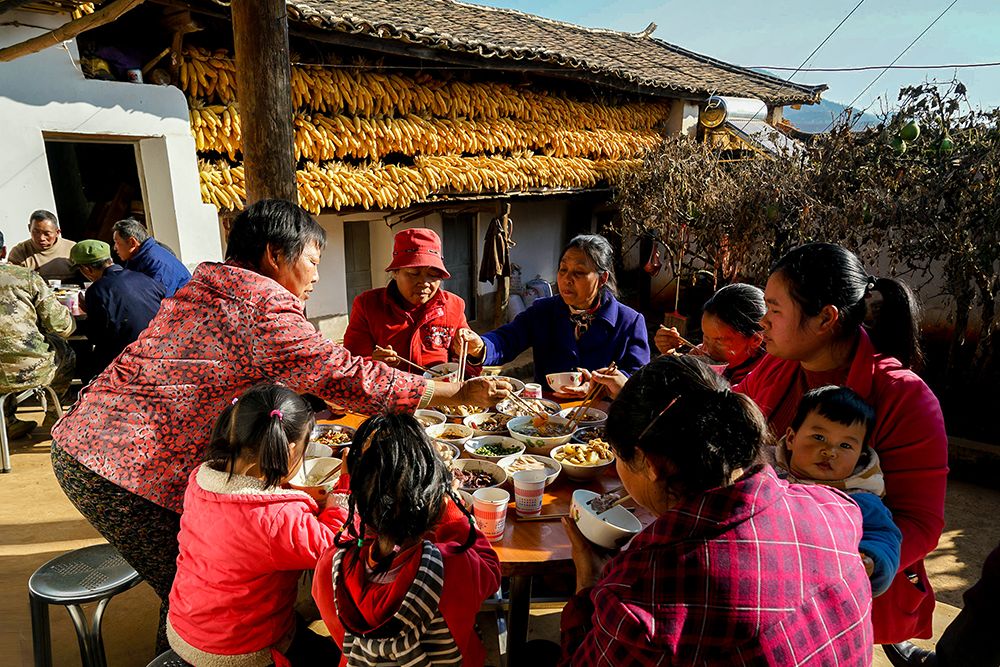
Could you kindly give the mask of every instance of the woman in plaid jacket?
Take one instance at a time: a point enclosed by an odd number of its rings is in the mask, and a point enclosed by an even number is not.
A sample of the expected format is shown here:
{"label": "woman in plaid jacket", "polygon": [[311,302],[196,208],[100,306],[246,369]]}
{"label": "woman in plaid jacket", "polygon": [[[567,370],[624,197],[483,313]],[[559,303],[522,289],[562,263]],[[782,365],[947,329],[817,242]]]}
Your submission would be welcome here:
{"label": "woman in plaid jacket", "polygon": [[633,375],[611,408],[606,432],[617,454],[616,466],[629,495],[658,518],[610,560],[596,552],[571,521],[564,521],[574,547],[578,591],[562,613],[562,664],[567,665],[819,665],[870,665],[872,660],[871,588],[857,549],[861,535],[861,512],[846,495],[830,487],[790,485],[778,479],[770,467],[757,464],[758,455],[767,438],[767,424],[750,399],[730,391],[726,382],[702,363],[692,358],[661,357]]}

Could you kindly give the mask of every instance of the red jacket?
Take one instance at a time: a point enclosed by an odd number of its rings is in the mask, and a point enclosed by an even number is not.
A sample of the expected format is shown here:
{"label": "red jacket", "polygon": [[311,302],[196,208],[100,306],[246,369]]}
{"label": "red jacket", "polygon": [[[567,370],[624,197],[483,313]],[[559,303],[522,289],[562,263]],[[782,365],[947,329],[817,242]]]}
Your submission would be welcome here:
{"label": "red jacket", "polygon": [[[936,547],[944,525],[944,506],[947,474],[948,447],[943,418],[937,399],[923,381],[894,358],[876,352],[867,334],[862,330],[846,383],[876,409],[876,425],[869,442],[879,456],[885,480],[886,494],[884,500],[902,534],[900,569],[888,591],[874,600],[872,616],[876,644],[893,643],[915,637],[931,638],[934,597],[923,563],[924,557]],[[796,379],[801,364],[767,355],[750,375],[735,389],[752,397],[767,418],[777,408],[785,392]],[[908,574],[917,580],[911,584]]]}
{"label": "red jacket", "polygon": [[421,306],[406,308],[393,281],[388,287],[369,290],[355,297],[344,339],[344,347],[356,356],[371,357],[376,345],[383,347],[391,346],[401,356],[415,363],[428,367],[447,362],[452,339],[458,328],[468,327],[464,309],[466,304],[461,297],[440,289],[431,300]]}
{"label": "red jacket", "polygon": [[[485,650],[474,628],[476,615],[484,600],[499,589],[501,569],[498,556],[481,532],[476,531],[477,539],[466,551],[461,549],[468,535],[469,519],[449,500],[440,523],[428,538],[439,550],[444,560],[444,581],[439,609],[462,655],[462,665],[476,667],[484,664]],[[342,581],[337,595],[350,595],[352,604],[337,605],[333,595],[333,575],[332,564],[336,549],[325,552],[316,567],[313,583],[313,596],[332,637],[339,646],[343,646],[345,631],[336,611],[355,608],[361,617],[348,619],[349,625],[356,628],[376,628],[392,618],[410,587],[420,559],[421,550],[416,547],[401,555],[392,566],[401,568],[392,583],[376,583],[368,580],[364,566],[370,543],[366,542],[360,553],[360,558],[344,558],[342,562]]]}
{"label": "red jacket", "polygon": [[284,651],[295,627],[294,608],[301,571],[313,569],[321,554],[334,545],[336,532],[346,519],[347,510],[332,505],[320,513],[317,503],[301,490],[266,489],[255,478],[218,472],[203,464],[192,473],[185,497],[178,542],[177,571],[169,597],[168,634],[172,648],[188,661],[198,665],[231,664],[214,657]]}

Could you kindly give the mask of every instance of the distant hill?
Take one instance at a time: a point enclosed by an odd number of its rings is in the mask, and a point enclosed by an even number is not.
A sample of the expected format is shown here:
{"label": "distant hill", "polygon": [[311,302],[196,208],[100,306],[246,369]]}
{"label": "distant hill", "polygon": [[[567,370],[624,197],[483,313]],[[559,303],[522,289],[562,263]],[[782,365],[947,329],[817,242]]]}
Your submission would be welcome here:
{"label": "distant hill", "polygon": [[[798,110],[785,106],[783,116],[797,128],[803,132],[810,133],[820,133],[827,129],[833,119],[841,115],[847,107],[839,103],[824,99],[818,105],[803,105]],[[869,126],[878,124],[879,119],[873,115],[865,113],[856,122],[854,129],[859,131]]]}

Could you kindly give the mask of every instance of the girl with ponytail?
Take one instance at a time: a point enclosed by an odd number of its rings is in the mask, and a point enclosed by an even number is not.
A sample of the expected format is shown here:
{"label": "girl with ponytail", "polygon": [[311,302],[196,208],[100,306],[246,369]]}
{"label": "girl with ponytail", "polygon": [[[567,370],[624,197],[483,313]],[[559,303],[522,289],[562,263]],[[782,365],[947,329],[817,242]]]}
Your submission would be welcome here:
{"label": "girl with ponytail", "polygon": [[346,665],[416,664],[427,665],[445,664],[484,665],[485,650],[474,628],[475,616],[483,601],[500,587],[500,560],[455,491],[452,476],[417,421],[410,415],[386,415],[371,417],[357,431],[347,462],[350,479],[349,514],[336,549],[325,553],[316,568],[312,594],[333,637],[342,648]]}
{"label": "girl with ponytail", "polygon": [[787,431],[802,396],[811,389],[831,384],[849,387],[876,409],[876,424],[869,441],[881,460],[886,490],[885,502],[903,536],[900,568],[888,592],[874,600],[872,616],[876,643],[896,643],[913,637],[930,638],[934,599],[922,559],[936,547],[942,530],[947,470],[947,438],[939,403],[925,383],[914,372],[922,360],[919,342],[919,310],[912,291],[900,281],[872,276],[855,254],[836,244],[812,243],[793,249],[775,264],[765,289],[767,312],[761,321],[767,355],[737,389],[756,401],[775,434]]}
{"label": "girl with ponytail", "polygon": [[282,667],[318,664],[336,665],[341,654],[333,642],[312,632],[294,610],[299,578],[303,570],[312,570],[321,554],[333,545],[347,514],[344,494],[329,494],[323,508],[306,492],[284,487],[301,466],[315,418],[307,402],[291,390],[273,383],[253,387],[224,410],[213,427],[205,462],[192,473],[184,498],[176,573],[169,600],[167,635],[171,648],[188,663],[206,667],[237,665]]}

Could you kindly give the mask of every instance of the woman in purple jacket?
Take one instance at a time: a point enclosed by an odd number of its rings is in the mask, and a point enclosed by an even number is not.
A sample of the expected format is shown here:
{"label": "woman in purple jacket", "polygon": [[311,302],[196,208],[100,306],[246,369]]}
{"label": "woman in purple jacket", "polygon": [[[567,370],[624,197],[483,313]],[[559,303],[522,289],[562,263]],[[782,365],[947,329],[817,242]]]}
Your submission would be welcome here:
{"label": "woman in purple jacket", "polygon": [[547,374],[584,368],[590,370],[607,367],[613,361],[624,374],[630,375],[649,361],[649,347],[646,326],[642,315],[618,301],[613,265],[613,251],[609,242],[599,235],[578,235],[572,239],[562,253],[558,270],[558,296],[537,300],[511,322],[481,337],[466,329],[462,335],[470,341],[469,353],[476,363],[494,365],[506,363],[528,348],[533,348],[535,381],[543,385]]}

